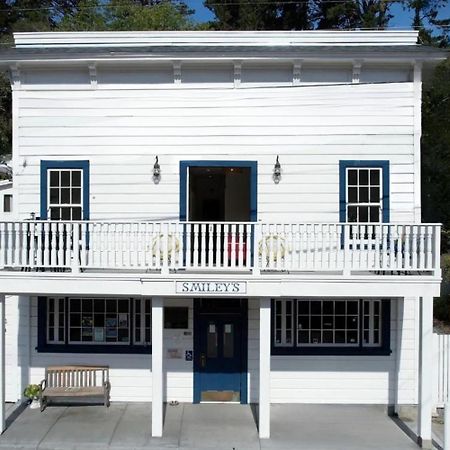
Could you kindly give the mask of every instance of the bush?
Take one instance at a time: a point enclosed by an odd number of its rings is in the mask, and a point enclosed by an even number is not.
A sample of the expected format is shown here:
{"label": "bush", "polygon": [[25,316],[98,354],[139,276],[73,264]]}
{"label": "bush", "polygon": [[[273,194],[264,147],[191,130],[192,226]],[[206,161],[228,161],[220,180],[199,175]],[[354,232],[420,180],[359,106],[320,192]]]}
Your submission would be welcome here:
{"label": "bush", "polygon": [[40,388],[40,386],[36,384],[29,384],[24,391],[24,396],[32,400],[35,399],[39,398]]}
{"label": "bush", "polygon": [[445,254],[450,252],[450,230],[447,230],[442,228],[441,233],[441,254]]}
{"label": "bush", "polygon": [[441,259],[442,279],[444,283],[446,282],[450,282],[450,254],[442,254]]}
{"label": "bush", "polygon": [[434,299],[434,318],[447,323],[450,321],[450,296],[442,296]]}

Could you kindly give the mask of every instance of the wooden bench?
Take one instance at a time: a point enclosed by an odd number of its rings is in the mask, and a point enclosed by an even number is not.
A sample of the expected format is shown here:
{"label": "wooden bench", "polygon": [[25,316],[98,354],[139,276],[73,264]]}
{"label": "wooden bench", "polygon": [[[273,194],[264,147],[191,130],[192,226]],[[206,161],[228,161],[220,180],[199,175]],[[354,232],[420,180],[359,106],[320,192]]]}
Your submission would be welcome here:
{"label": "wooden bench", "polygon": [[102,396],[105,408],[110,406],[110,391],[111,387],[109,379],[109,366],[75,366],[55,366],[47,367],[45,373],[45,378],[40,384],[40,406],[41,412],[46,408],[49,398],[54,397],[76,397],[74,398],[97,396]]}

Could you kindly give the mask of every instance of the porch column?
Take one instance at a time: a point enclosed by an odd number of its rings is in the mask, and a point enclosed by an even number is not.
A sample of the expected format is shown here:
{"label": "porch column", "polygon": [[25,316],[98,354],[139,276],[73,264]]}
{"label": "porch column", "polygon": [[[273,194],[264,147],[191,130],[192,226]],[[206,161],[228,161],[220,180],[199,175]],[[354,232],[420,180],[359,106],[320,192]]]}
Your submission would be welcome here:
{"label": "porch column", "polygon": [[152,300],[152,437],[162,437],[163,431],[163,297],[153,297]]}
{"label": "porch column", "polygon": [[6,427],[5,408],[5,295],[0,294],[0,434],[3,433]]}
{"label": "porch column", "polygon": [[260,298],[260,327],[259,340],[260,344],[259,361],[259,438],[270,438],[270,363],[271,341],[271,300],[268,298]]}
{"label": "porch column", "polygon": [[431,449],[432,439],[432,363],[433,325],[433,297],[429,295],[420,298],[420,323],[419,339],[420,343],[419,352],[419,399],[418,422],[418,443],[424,448]]}

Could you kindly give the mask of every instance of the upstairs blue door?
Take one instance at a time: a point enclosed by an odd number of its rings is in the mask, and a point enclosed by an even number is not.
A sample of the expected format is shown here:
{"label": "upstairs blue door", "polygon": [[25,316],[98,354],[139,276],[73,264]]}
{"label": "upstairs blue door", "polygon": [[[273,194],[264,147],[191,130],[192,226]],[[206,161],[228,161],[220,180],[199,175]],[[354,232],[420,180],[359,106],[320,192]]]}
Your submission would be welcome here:
{"label": "upstairs blue door", "polygon": [[246,368],[247,350],[246,314],[242,314],[238,311],[234,313],[223,311],[198,314],[196,318],[196,324],[194,332],[196,333],[195,359],[194,402],[235,402],[246,403],[246,384],[247,372]]}

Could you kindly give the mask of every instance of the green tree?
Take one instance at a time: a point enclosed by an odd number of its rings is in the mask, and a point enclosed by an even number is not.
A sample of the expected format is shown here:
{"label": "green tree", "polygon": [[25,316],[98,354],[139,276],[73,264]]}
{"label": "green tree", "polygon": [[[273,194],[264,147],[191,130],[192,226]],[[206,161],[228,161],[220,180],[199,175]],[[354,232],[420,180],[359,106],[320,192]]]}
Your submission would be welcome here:
{"label": "green tree", "polygon": [[135,1],[131,0],[126,1],[120,0],[111,0],[110,3],[111,8],[107,9],[109,28],[116,31],[139,30],[184,30],[193,29],[194,25],[189,16],[193,13],[184,4],[180,6],[168,1],[154,2]]}
{"label": "green tree", "polygon": [[214,29],[227,30],[298,30],[309,29],[312,27],[311,20],[311,3],[303,1],[296,2],[257,0],[223,0],[219,2],[216,0],[205,0],[204,4],[208,8],[215,14],[216,19],[213,23]]}
{"label": "green tree", "polygon": [[101,5],[99,0],[80,0],[77,6],[64,14],[56,27],[58,31],[104,31],[109,29],[104,7]]}
{"label": "green tree", "polygon": [[442,222],[445,228],[450,229],[450,106],[450,59],[438,66],[430,83],[425,85],[423,95],[423,118],[422,141],[422,214],[424,222]]}
{"label": "green tree", "polygon": [[391,2],[388,0],[352,0],[344,1],[338,0],[334,1],[326,0],[316,0],[314,4],[315,11],[314,18],[318,29],[350,29],[354,28],[383,29],[387,27],[389,22],[392,17],[390,10]]}
{"label": "green tree", "polygon": [[193,12],[183,3],[174,3],[169,1],[143,0],[111,0],[106,3],[100,0],[81,0],[75,8],[65,14],[56,28],[62,31],[98,31],[111,30],[115,31],[166,30],[185,30],[194,28],[194,24],[190,18]]}
{"label": "green tree", "polygon": [[410,9],[413,13],[413,17],[412,26],[416,29],[420,29],[420,38],[422,42],[431,45],[445,46],[449,44],[449,32],[450,18],[439,18],[440,13],[448,3],[448,0],[405,0],[404,9]]}

